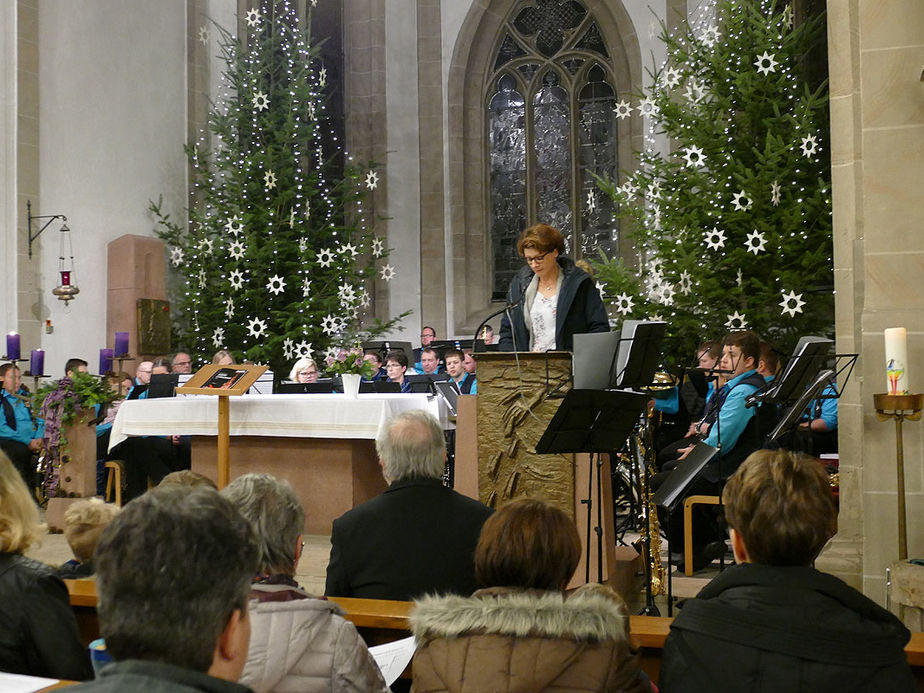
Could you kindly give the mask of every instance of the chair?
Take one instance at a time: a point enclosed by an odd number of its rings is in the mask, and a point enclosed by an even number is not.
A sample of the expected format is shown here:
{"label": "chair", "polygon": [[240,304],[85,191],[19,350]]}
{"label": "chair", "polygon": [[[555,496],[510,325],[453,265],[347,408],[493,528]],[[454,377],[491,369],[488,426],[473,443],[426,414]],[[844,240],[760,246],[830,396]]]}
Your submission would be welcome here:
{"label": "chair", "polygon": [[122,487],[122,466],[123,464],[121,460],[107,460],[104,465],[107,470],[107,477],[105,495],[105,499],[108,503],[111,497],[114,483],[115,489],[115,502],[118,507],[122,505],[121,497]]}
{"label": "chair", "polygon": [[690,577],[693,573],[693,550],[692,531],[693,527],[692,516],[692,506],[696,504],[701,504],[720,505],[722,497],[714,495],[691,495],[684,500],[683,507],[684,549],[684,574]]}

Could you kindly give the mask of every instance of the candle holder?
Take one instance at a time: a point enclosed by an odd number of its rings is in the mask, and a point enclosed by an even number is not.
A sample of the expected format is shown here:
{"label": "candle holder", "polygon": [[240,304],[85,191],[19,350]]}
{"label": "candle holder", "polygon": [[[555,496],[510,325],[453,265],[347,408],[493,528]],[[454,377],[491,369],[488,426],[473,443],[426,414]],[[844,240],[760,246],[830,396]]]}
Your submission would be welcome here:
{"label": "candle holder", "polygon": [[[129,360],[133,360],[137,358],[132,355],[126,354],[122,354],[124,355],[114,356],[112,361],[118,361],[118,369],[113,375],[117,375],[123,371],[123,362]],[[119,389],[119,394],[121,397],[122,391],[121,382],[120,380]]]}
{"label": "candle holder", "polygon": [[19,363],[28,362],[30,359],[21,358],[11,359],[7,356],[3,356],[1,360],[6,363]]}
{"label": "candle holder", "polygon": [[896,395],[884,394],[874,394],[874,401],[877,417],[881,422],[894,418],[896,425],[897,481],[899,560],[907,560],[907,527],[906,520],[902,424],[904,420],[917,421],[921,419],[924,406],[924,394],[914,394]]}

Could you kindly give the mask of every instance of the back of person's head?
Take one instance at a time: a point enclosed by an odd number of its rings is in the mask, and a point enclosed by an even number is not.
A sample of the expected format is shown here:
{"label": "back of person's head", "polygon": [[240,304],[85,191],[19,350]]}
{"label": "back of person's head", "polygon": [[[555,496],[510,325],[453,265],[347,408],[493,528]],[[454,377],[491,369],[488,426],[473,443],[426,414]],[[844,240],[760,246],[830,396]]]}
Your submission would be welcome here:
{"label": "back of person's head", "polygon": [[397,415],[386,423],[382,432],[376,442],[376,448],[382,464],[384,476],[389,483],[401,480],[419,478],[439,479],[444,471],[446,455],[445,441],[438,421],[428,412],[421,410],[410,410]]}
{"label": "back of person's head", "polygon": [[158,486],[180,485],[189,487],[204,486],[217,490],[217,484],[211,479],[200,473],[189,470],[179,470],[170,473],[163,477]]}
{"label": "back of person's head", "polygon": [[44,532],[44,527],[40,524],[38,508],[21,476],[4,452],[0,451],[0,553],[23,553],[39,540]]}
{"label": "back of person's head", "polygon": [[760,354],[760,339],[755,332],[748,330],[742,330],[729,333],[724,340],[724,346],[737,346],[741,353],[741,357],[746,360],[752,357],[754,364],[753,368],[756,368]]}
{"label": "back of person's head", "polygon": [[94,557],[99,597],[100,632],[114,660],[137,659],[162,662],[201,672],[209,671],[218,639],[236,609],[246,614],[247,597],[257,562],[257,549],[251,526],[228,500],[211,488],[172,485],[153,489],[129,503],[104,531]]}
{"label": "back of person's head", "polygon": [[562,590],[573,575],[580,557],[580,540],[573,520],[562,510],[546,502],[525,498],[513,501],[491,515],[483,526],[474,555],[476,582],[483,587],[511,587],[547,590]]}
{"label": "back of person's head", "polygon": [[77,372],[82,366],[85,370],[88,366],[88,361],[78,358],[71,358],[67,360],[65,367],[65,375],[73,371]]}
{"label": "back of person's head", "polygon": [[64,535],[76,559],[82,563],[87,563],[91,561],[97,544],[102,533],[108,525],[121,510],[118,506],[106,503],[96,497],[84,500],[78,501],[69,506],[64,515]]}
{"label": "back of person's head", "polygon": [[754,563],[782,566],[809,566],[836,530],[836,511],[827,475],[819,460],[804,454],[780,450],[758,450],[750,455],[726,484],[722,497],[727,522],[743,539],[749,559]]}
{"label": "back of person's head", "polygon": [[269,575],[293,575],[295,570],[297,541],[304,530],[305,513],[290,483],[268,474],[249,473],[235,479],[220,493],[233,503],[238,510],[250,523],[254,530],[259,552],[257,572]]}
{"label": "back of person's head", "polygon": [[779,370],[779,357],[778,353],[769,342],[761,341],[759,347],[759,354],[758,365],[761,367],[762,375],[771,375],[775,376]]}

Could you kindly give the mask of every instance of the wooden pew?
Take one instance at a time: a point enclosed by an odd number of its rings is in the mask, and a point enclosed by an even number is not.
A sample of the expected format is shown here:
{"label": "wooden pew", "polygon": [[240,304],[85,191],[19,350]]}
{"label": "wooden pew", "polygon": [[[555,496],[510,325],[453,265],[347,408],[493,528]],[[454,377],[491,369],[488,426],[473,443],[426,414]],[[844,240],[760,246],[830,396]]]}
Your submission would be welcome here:
{"label": "wooden pew", "polygon": [[[343,608],[346,613],[346,618],[352,622],[368,644],[373,645],[396,640],[410,635],[409,616],[414,603],[410,602],[333,597],[329,599]],[[661,653],[673,619],[665,617],[641,616],[631,615],[630,620],[630,632],[634,644],[639,650],[642,667],[653,681],[657,682],[660,669]],[[96,612],[97,596],[95,580],[90,579],[64,580],[69,592],[71,605],[76,615],[82,638],[85,644],[99,637],[99,626]],[[919,687],[924,683],[924,632],[913,632],[905,651]]]}

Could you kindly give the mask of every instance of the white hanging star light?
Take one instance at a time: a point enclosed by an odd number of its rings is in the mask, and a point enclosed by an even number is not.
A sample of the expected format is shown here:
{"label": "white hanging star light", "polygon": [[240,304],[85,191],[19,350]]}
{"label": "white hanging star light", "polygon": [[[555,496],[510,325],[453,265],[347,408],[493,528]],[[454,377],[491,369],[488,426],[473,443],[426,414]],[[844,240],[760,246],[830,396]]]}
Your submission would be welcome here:
{"label": "white hanging star light", "polygon": [[739,288],[743,285],[743,275],[742,271],[739,267],[736,274],[736,283]]}
{"label": "white hanging star light", "polygon": [[783,24],[785,28],[789,29],[793,29],[794,13],[792,2],[791,4],[787,4],[783,11]]}
{"label": "white hanging star light", "polygon": [[381,269],[381,277],[384,281],[389,282],[394,278],[395,274],[395,269],[389,264],[385,264]]}
{"label": "white hanging star light", "polygon": [[305,277],[302,284],[303,297],[307,299],[310,295],[311,281]]}
{"label": "white hanging star light", "polygon": [[700,36],[700,41],[706,46],[711,48],[717,43],[721,36],[721,33],[716,25],[711,25],[706,28]]}
{"label": "white hanging star light", "polygon": [[252,100],[252,105],[255,110],[260,111],[267,110],[269,105],[269,100],[267,95],[263,91],[258,91],[253,95]]}
{"label": "white hanging star light", "polygon": [[745,244],[747,251],[756,255],[760,252],[765,250],[766,239],[764,233],[755,230],[748,235]]}
{"label": "white hanging star light", "polygon": [[379,238],[377,237],[372,240],[372,252],[373,256],[377,258],[382,256],[384,252],[384,242]]}
{"label": "white hanging star light", "polygon": [[775,59],[775,54],[771,54],[767,51],[763,51],[765,52],[758,56],[754,64],[757,69],[758,73],[766,75],[776,71],[776,67],[778,63]]}
{"label": "white hanging star light", "polygon": [[818,148],[817,138],[813,133],[802,138],[800,147],[804,156],[810,158],[815,154]]}
{"label": "white hanging star light", "polygon": [[219,326],[214,329],[212,337],[212,342],[215,348],[218,349],[222,348],[224,345],[224,328]]}
{"label": "white hanging star light", "polygon": [[312,343],[307,342],[306,340],[302,340],[297,346],[294,351],[293,356],[297,356],[299,358],[311,358],[313,353]]}
{"label": "white hanging star light", "polygon": [[339,318],[329,314],[322,319],[322,329],[325,334],[332,336],[338,332],[340,323]]}
{"label": "white hanging star light", "polygon": [[317,257],[317,261],[319,266],[323,268],[329,267],[332,263],[334,256],[332,249],[324,248],[318,252]]}
{"label": "white hanging star light", "polygon": [[697,167],[702,167],[705,162],[705,157],[702,149],[696,145],[692,145],[683,149],[684,153],[682,158],[686,160],[688,166],[696,168]]}
{"label": "white hanging star light", "polygon": [[617,118],[621,120],[630,116],[633,109],[632,108],[630,102],[622,100],[617,102],[614,108],[614,113]]}
{"label": "white hanging star light", "polygon": [[200,289],[204,289],[206,285],[207,281],[207,277],[204,268],[200,268],[198,275],[198,285]]}
{"label": "white hanging star light", "polygon": [[350,254],[350,256],[355,258],[359,255],[357,248],[350,243],[345,244],[341,244],[339,248],[338,247],[338,252],[343,255]]}
{"label": "white hanging star light", "polygon": [[686,87],[684,93],[687,99],[693,102],[698,102],[705,96],[705,84],[693,78],[691,78]]}
{"label": "white hanging star light", "polygon": [[713,227],[712,229],[706,232],[704,239],[705,244],[709,249],[718,250],[724,247],[726,239],[726,235],[724,231],[720,230],[716,227]]}
{"label": "white hanging star light", "polygon": [[740,314],[737,310],[731,315],[727,315],[727,321],[724,325],[730,329],[737,330],[746,328],[748,323],[744,314]]}
{"label": "white hanging star light", "polygon": [[272,170],[268,170],[264,176],[264,181],[267,189],[272,189],[276,187],[277,180],[276,175]]}
{"label": "white hanging star light", "polygon": [[201,26],[198,31],[198,40],[202,45],[207,46],[210,40],[211,34],[209,28],[206,26]]}
{"label": "white hanging star light", "polygon": [[679,282],[679,290],[682,295],[689,295],[692,291],[692,277],[687,270],[683,270],[680,275]]}
{"label": "white hanging star light", "polygon": [[228,233],[232,234],[236,236],[240,234],[243,230],[243,226],[239,218],[236,214],[226,223],[224,227]]}
{"label": "white hanging star light", "polygon": [[232,298],[229,298],[226,304],[225,314],[228,320],[231,320],[234,314],[234,302]]}
{"label": "white hanging star light", "polygon": [[253,28],[259,24],[261,17],[259,10],[255,8],[250,10],[246,13],[246,21],[249,27]]}
{"label": "white hanging star light", "polygon": [[370,190],[374,190],[377,186],[379,176],[377,172],[370,170],[366,176],[365,183],[366,187]]}
{"label": "white hanging star light", "polygon": [[184,250],[180,247],[173,247],[170,252],[170,260],[173,265],[177,267],[183,263],[185,255]]}
{"label": "white hanging star light", "polygon": [[266,285],[267,290],[271,293],[275,295],[281,294],[285,290],[286,283],[282,277],[278,275],[275,275],[271,277]]}
{"label": "white hanging star light", "polygon": [[283,350],[284,358],[288,359],[292,359],[294,355],[294,340],[288,337],[283,340]]}
{"label": "white hanging star light", "polygon": [[327,71],[326,67],[322,67],[319,72],[318,83],[320,88],[324,88],[326,85],[327,75]]}
{"label": "white hanging star light", "polygon": [[668,283],[664,283],[661,285],[660,296],[660,302],[664,305],[670,306],[674,304],[674,299],[676,291],[672,285]]}
{"label": "white hanging star light", "polygon": [[244,276],[242,271],[238,269],[233,269],[230,274],[228,278],[231,285],[235,290],[239,290],[243,287]]}
{"label": "white hanging star light", "polygon": [[634,301],[632,297],[624,293],[615,296],[615,310],[623,315],[628,315],[632,310],[634,306]]}
{"label": "white hanging star light", "polygon": [[681,76],[681,72],[673,67],[668,67],[662,72],[661,79],[663,84],[667,89],[671,89],[675,87],[679,84]]}
{"label": "white hanging star light", "polygon": [[790,317],[795,317],[796,313],[803,313],[802,307],[806,304],[802,299],[802,293],[796,295],[794,291],[788,293],[782,292],[782,300],[779,304],[782,309],[781,315],[789,314]]}
{"label": "white hanging star light", "polygon": [[214,245],[214,241],[210,238],[201,238],[198,244],[199,251],[206,255],[211,255],[213,251]]}
{"label": "white hanging star light", "polygon": [[248,323],[247,328],[251,337],[260,338],[266,330],[267,328],[265,321],[259,318],[253,318]]}
{"label": "white hanging star light", "polygon": [[654,117],[659,113],[659,109],[654,99],[650,97],[647,97],[639,102],[637,109],[641,116]]}
{"label": "white hanging star light", "polygon": [[345,282],[338,288],[338,295],[342,305],[350,305],[356,300],[356,293],[354,287]]}
{"label": "white hanging star light", "polygon": [[661,184],[659,180],[655,179],[649,185],[647,189],[647,193],[649,198],[654,199],[661,199]]}
{"label": "white hanging star light", "polygon": [[299,247],[299,251],[301,254],[305,253],[305,252],[307,248],[307,239],[303,237],[299,239],[298,243]]}
{"label": "white hanging star light", "polygon": [[592,189],[587,191],[586,203],[585,207],[588,212],[593,212],[596,208],[596,203],[594,193]]}
{"label": "white hanging star light", "polygon": [[748,196],[744,190],[741,190],[733,195],[733,203],[735,211],[747,211],[752,206],[753,202]]}
{"label": "white hanging star light", "polygon": [[773,181],[771,184],[771,203],[775,206],[779,206],[781,199],[781,187],[778,181]]}
{"label": "white hanging star light", "polygon": [[236,240],[229,245],[229,253],[233,258],[238,260],[243,258],[245,254],[245,246],[243,242],[239,240]]}
{"label": "white hanging star light", "polygon": [[359,299],[359,303],[362,308],[368,308],[371,304],[371,296],[368,291],[364,288],[362,288]]}

